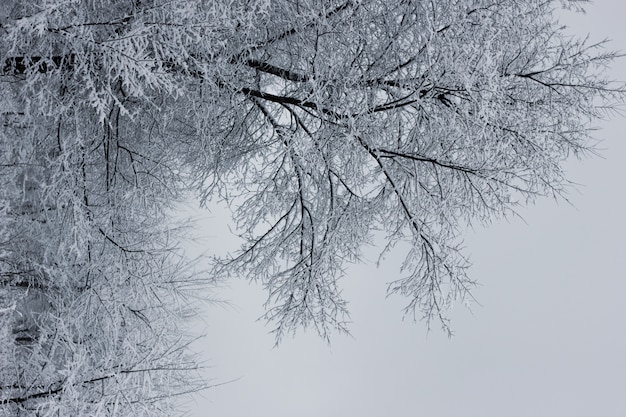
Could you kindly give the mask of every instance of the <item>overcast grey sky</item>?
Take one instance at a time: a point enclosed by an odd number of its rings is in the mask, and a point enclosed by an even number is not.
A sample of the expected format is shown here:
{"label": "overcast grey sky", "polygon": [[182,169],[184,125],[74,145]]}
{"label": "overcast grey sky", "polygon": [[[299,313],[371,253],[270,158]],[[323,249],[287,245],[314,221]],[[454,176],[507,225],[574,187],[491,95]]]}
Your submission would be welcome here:
{"label": "overcast grey sky", "polygon": [[[626,229],[626,141],[626,118],[616,118],[603,124],[596,137],[602,138],[602,158],[566,164],[571,179],[583,185],[570,198],[575,207],[547,200],[520,211],[525,220],[500,221],[485,229],[479,228],[466,234],[466,246],[474,265],[470,274],[483,285],[473,293],[483,306],[474,306],[471,312],[459,305],[452,315],[455,337],[449,340],[438,328],[427,334],[424,324],[401,321],[402,298],[385,299],[386,282],[399,278],[400,250],[376,270],[376,248],[368,250],[372,263],[350,267],[343,286],[351,307],[353,338],[337,335],[330,347],[313,334],[299,334],[296,339],[287,339],[276,349],[264,323],[254,321],[262,314],[265,295],[260,289],[239,280],[218,295],[233,302],[232,308],[210,307],[205,315],[207,336],[200,347],[212,368],[206,372],[216,383],[241,378],[234,382],[209,390],[193,408],[192,416],[240,417],[407,416],[450,417],[529,417],[626,416]],[[621,0],[603,0],[588,6],[588,15],[566,18],[573,32],[583,35],[589,32],[592,40],[613,39],[612,48],[626,51],[626,4]],[[225,214],[216,210],[207,224],[207,247],[225,249],[229,240]],[[626,59],[620,60],[611,72],[611,77],[626,80]]]}

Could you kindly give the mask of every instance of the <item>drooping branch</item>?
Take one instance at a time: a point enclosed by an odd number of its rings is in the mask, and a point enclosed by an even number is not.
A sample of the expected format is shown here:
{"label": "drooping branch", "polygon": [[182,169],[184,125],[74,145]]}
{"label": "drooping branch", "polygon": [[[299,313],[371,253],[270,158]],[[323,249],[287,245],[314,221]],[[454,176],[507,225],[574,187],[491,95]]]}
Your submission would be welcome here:
{"label": "drooping branch", "polygon": [[23,75],[29,72],[48,73],[57,70],[68,72],[72,71],[74,69],[76,58],[75,54],[69,54],[65,55],[58,55],[46,57],[44,56],[19,56],[6,58],[4,64],[2,71],[2,75]]}

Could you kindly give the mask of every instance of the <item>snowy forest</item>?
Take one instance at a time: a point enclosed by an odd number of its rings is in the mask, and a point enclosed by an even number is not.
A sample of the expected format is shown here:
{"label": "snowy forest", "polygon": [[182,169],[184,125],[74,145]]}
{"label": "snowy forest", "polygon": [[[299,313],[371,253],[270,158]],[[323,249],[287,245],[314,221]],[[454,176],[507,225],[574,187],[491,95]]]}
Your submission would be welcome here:
{"label": "snowy forest", "polygon": [[[387,292],[406,297],[406,315],[449,332],[448,308],[469,299],[476,282],[461,244],[460,228],[472,223],[487,224],[543,197],[561,197],[571,187],[561,166],[566,159],[594,154],[593,123],[611,115],[624,98],[624,86],[604,77],[604,71],[618,55],[601,44],[571,37],[557,19],[559,9],[582,10],[586,1],[556,0],[2,0],[0,12],[0,414],[8,416],[170,416],[179,414],[179,399],[209,387],[189,346],[195,337],[184,328],[217,283],[239,276],[260,283],[267,291],[266,319],[277,340],[305,328],[325,338],[348,330],[348,304],[341,294],[341,281],[347,262],[357,262],[377,231],[387,237],[380,256],[406,241],[411,248]],[[230,208],[243,247],[225,258],[190,259],[182,249],[193,225],[177,217],[178,204],[191,201],[205,208],[217,200]]]}

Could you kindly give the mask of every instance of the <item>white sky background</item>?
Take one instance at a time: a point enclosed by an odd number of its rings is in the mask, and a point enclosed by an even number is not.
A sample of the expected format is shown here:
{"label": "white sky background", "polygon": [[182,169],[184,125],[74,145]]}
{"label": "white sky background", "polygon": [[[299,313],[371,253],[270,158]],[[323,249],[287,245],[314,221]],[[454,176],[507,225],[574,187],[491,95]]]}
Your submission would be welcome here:
{"label": "white sky background", "polygon": [[[241,378],[234,382],[211,389],[192,407],[192,417],[337,417],[341,416],[528,417],[626,416],[626,186],[626,118],[616,118],[603,124],[596,136],[603,139],[603,157],[566,164],[570,179],[583,185],[570,198],[575,207],[547,199],[520,211],[525,220],[500,221],[485,229],[479,228],[466,234],[465,243],[474,265],[470,274],[483,285],[473,293],[483,306],[474,306],[471,312],[459,305],[452,316],[455,338],[449,339],[436,327],[428,335],[424,324],[401,320],[401,309],[406,301],[398,297],[385,299],[386,283],[400,277],[398,269],[403,254],[400,249],[380,267],[376,269],[377,248],[368,249],[370,263],[348,267],[348,276],[342,281],[351,310],[353,338],[336,335],[330,347],[312,333],[286,339],[277,349],[267,326],[255,320],[261,315],[265,293],[257,286],[235,280],[217,296],[232,301],[232,307],[209,307],[205,315],[207,334],[200,347],[212,368],[207,371],[215,383]],[[612,38],[611,48],[626,51],[626,4],[621,0],[603,0],[589,6],[587,15],[566,18],[572,30],[581,35],[591,32],[591,40]],[[226,249],[232,240],[226,227],[227,212],[215,211],[208,215],[205,242],[209,252]],[[626,80],[626,58],[621,59],[610,73],[613,78]]]}

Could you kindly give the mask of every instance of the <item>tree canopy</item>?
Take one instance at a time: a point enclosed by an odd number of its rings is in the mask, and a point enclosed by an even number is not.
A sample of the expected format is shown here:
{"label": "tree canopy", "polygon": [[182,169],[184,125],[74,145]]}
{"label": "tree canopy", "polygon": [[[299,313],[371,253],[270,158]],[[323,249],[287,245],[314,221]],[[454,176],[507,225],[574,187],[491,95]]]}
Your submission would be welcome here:
{"label": "tree canopy", "polygon": [[[348,311],[339,283],[347,262],[356,262],[376,230],[386,234],[385,252],[402,240],[411,243],[400,277],[389,284],[388,291],[407,297],[406,313],[448,326],[446,310],[454,301],[468,298],[475,282],[468,274],[469,262],[461,247],[460,228],[471,222],[487,223],[543,196],[563,196],[569,185],[561,166],[564,159],[593,151],[593,124],[623,99],[624,87],[605,78],[602,71],[618,55],[584,39],[570,38],[555,14],[562,7],[579,9],[586,1],[506,0],[308,0],[286,1],[228,0],[155,0],[91,1],[4,1],[0,7],[0,67],[2,126],[0,130],[0,266],[2,314],[12,318],[2,329],[3,344],[22,322],[21,342],[3,349],[24,363],[2,373],[2,401],[24,412],[43,409],[70,415],[114,415],[131,404],[135,413],[168,413],[159,401],[202,385],[180,386],[184,374],[198,366],[183,353],[186,338],[170,329],[185,316],[186,291],[207,283],[181,271],[188,261],[177,250],[177,229],[171,226],[171,208],[184,199],[197,198],[203,205],[218,199],[230,205],[244,244],[240,251],[214,263],[212,273],[218,277],[243,276],[260,282],[268,289],[267,319],[273,324],[277,339],[301,327],[313,327],[326,338],[332,330],[344,330]],[[70,408],[61,408],[60,396],[75,398]],[[26,309],[36,313],[29,319],[17,319]]]}

